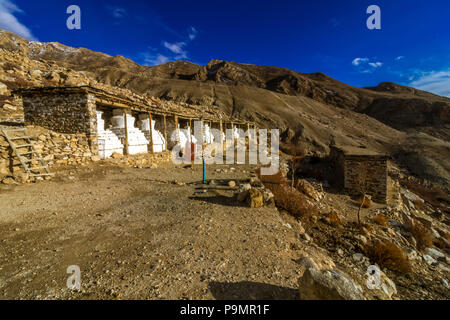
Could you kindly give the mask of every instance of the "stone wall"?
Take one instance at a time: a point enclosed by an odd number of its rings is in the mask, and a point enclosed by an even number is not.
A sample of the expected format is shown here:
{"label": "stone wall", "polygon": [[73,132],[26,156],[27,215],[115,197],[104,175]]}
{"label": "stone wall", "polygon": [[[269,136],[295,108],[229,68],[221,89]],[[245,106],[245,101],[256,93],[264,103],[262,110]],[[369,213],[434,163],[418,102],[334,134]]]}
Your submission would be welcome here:
{"label": "stone wall", "polygon": [[347,189],[351,194],[359,194],[365,190],[368,195],[371,195],[374,201],[382,203],[387,203],[389,197],[388,186],[388,157],[384,155],[369,152],[365,150],[360,150],[353,148],[349,148],[349,150],[339,148],[334,146],[330,146],[330,166],[332,170],[332,176],[330,180],[334,186]]}
{"label": "stone wall", "polygon": [[367,194],[371,195],[373,200],[382,203],[387,203],[387,158],[382,158],[367,156],[352,156],[350,157],[346,157],[344,161],[344,185],[346,189],[359,192],[365,189]]}
{"label": "stone wall", "polygon": [[[88,162],[101,160],[99,156],[95,154],[89,145],[89,138],[85,133],[69,134],[59,133],[38,127],[27,127],[27,133],[30,137],[37,150],[49,166],[51,172],[53,166],[66,165],[78,165],[87,164]],[[7,183],[22,183],[28,181],[28,177],[24,176],[25,171],[15,154],[12,151],[4,136],[0,134],[0,182]],[[33,166],[38,166],[40,165],[37,161]]]}
{"label": "stone wall", "polygon": [[64,94],[56,92],[41,92],[38,94],[23,95],[24,120],[26,125],[33,125],[42,127],[59,132],[71,134],[84,133],[90,136],[96,133],[95,98],[87,93],[76,93]]}
{"label": "stone wall", "polygon": [[333,186],[340,188],[345,188],[345,157],[343,152],[336,148],[330,147],[330,159],[329,164],[330,168],[329,172],[325,172],[330,174],[328,179]]}

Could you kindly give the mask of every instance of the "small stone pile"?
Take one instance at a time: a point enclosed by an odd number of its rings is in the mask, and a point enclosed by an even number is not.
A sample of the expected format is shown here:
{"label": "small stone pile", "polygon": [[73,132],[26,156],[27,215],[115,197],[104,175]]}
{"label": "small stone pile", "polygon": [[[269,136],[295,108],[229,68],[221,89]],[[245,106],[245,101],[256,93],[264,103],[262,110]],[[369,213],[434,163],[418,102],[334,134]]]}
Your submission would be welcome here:
{"label": "small stone pile", "polygon": [[260,180],[255,177],[251,177],[249,183],[239,185],[239,192],[237,196],[238,201],[246,203],[248,207],[253,208],[257,208],[265,206],[271,207],[275,206],[274,196],[272,192],[264,187]]}

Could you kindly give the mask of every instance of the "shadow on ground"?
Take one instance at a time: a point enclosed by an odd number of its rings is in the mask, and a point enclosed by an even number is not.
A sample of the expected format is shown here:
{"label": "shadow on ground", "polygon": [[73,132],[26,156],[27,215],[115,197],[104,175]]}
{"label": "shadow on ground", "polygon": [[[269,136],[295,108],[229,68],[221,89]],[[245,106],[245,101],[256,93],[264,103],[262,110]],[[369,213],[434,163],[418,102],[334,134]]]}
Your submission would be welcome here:
{"label": "shadow on ground", "polygon": [[232,283],[214,282],[209,283],[209,289],[214,297],[215,299],[222,300],[294,300],[298,299],[298,290],[293,288],[283,287],[264,283],[243,281],[243,282]]}
{"label": "shadow on ground", "polygon": [[245,205],[237,200],[234,196],[232,197],[219,194],[216,194],[212,196],[192,196],[188,198],[192,200],[204,201],[213,204],[235,207],[244,207]]}

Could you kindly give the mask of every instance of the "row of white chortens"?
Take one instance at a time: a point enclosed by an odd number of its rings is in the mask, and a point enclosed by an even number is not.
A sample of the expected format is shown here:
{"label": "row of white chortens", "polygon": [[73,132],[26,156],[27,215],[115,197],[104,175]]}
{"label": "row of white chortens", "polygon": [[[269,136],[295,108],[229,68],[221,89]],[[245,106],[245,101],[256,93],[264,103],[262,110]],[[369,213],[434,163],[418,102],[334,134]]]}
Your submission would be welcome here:
{"label": "row of white chortens", "polygon": [[[105,130],[105,121],[102,117],[104,112],[96,110],[97,118],[97,129],[99,154],[102,159],[108,158],[114,153],[124,154],[124,144],[120,141],[128,137],[128,154],[148,153],[148,146],[150,143],[150,132],[152,132],[153,144],[153,152],[161,152],[178,144],[185,147],[188,142],[196,144],[197,140],[188,124],[182,129],[178,123],[178,128],[169,134],[169,142],[167,146],[164,136],[161,132],[155,129],[156,120],[152,120],[151,123],[152,130],[150,130],[150,120],[147,114],[141,114],[137,122],[135,117],[126,113],[126,127],[125,124],[124,114],[122,109],[114,109],[113,116],[110,120],[110,128]],[[218,137],[213,135],[212,130],[207,123],[204,123],[203,134],[203,140],[205,144],[210,144],[216,141]],[[242,133],[235,125],[233,128],[233,139],[239,139]],[[220,136],[221,142],[225,141],[225,134],[221,131]],[[127,136],[125,133],[125,128],[127,128]]]}

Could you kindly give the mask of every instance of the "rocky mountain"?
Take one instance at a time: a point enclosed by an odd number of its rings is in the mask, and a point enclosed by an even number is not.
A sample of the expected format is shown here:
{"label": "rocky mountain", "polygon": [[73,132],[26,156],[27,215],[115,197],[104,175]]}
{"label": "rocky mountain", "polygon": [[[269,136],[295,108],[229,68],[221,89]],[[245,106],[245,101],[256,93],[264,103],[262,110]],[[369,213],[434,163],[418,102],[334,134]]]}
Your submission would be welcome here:
{"label": "rocky mountain", "polygon": [[[82,48],[73,48],[57,43],[44,43],[26,40],[6,31],[0,31],[0,80],[10,89],[17,87],[43,85],[73,85],[88,84],[107,87],[146,97],[153,97],[166,101],[216,107],[233,116],[254,121],[261,127],[278,128],[282,131],[283,142],[301,143],[313,154],[321,155],[326,154],[330,143],[361,147],[390,154],[399,166],[408,169],[411,174],[449,186],[450,180],[450,99],[415,89],[388,82],[382,83],[375,87],[359,88],[342,83],[322,73],[305,74],[283,68],[242,64],[230,61],[212,60],[205,67],[185,61],[169,62],[155,67],[141,66],[129,59],[119,56],[112,56]],[[0,103],[14,104],[4,94]]]}

